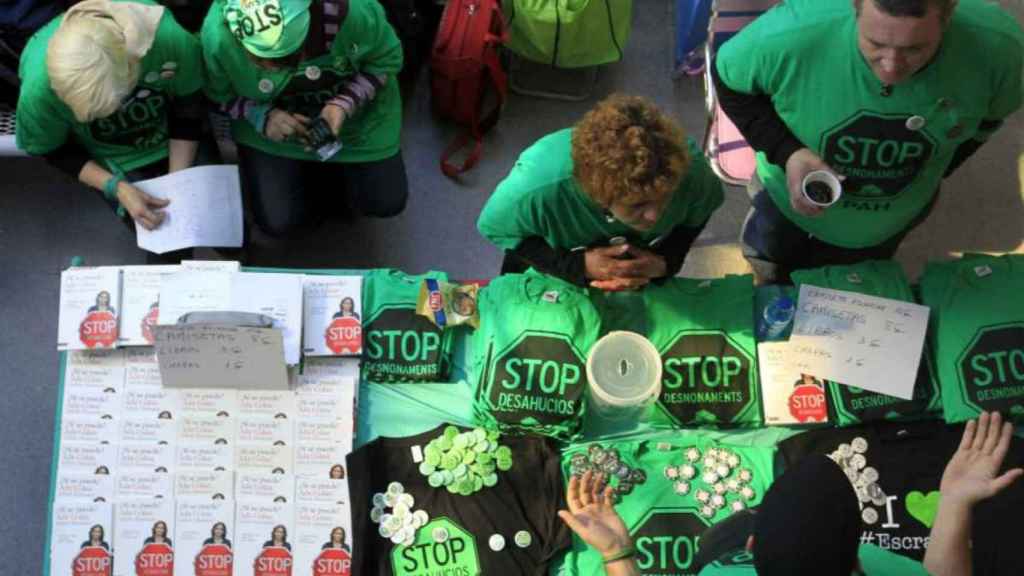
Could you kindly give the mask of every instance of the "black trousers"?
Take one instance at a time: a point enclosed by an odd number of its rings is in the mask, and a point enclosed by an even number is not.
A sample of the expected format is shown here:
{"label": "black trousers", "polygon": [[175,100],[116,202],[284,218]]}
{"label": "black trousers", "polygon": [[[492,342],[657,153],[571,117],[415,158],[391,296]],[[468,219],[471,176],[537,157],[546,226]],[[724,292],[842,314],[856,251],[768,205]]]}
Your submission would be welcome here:
{"label": "black trousers", "polygon": [[238,150],[241,187],[255,224],[265,233],[273,237],[285,237],[294,235],[310,225],[317,224],[318,216],[341,209],[353,211],[359,215],[384,218],[396,216],[404,210],[408,195],[407,177],[401,152],[389,158],[374,162],[352,163],[321,162],[298,160],[277,156],[240,144]]}

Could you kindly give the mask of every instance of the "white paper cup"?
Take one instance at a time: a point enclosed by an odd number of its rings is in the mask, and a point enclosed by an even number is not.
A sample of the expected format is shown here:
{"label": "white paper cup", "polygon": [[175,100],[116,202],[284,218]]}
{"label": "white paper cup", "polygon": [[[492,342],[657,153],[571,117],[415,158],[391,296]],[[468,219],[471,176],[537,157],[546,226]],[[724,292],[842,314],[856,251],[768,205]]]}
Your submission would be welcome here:
{"label": "white paper cup", "polygon": [[591,349],[587,362],[587,375],[589,386],[591,406],[598,415],[609,420],[620,420],[639,417],[645,408],[656,400],[661,391],[662,364],[660,356],[654,346],[644,337],[633,332],[623,331],[613,331],[601,338]]}
{"label": "white paper cup", "polygon": [[[813,204],[820,207],[828,207],[836,203],[840,198],[842,194],[842,186],[840,181],[834,173],[823,170],[816,170],[808,173],[804,178],[801,186],[803,197]],[[827,186],[827,192],[829,198],[826,202],[820,195],[813,192],[809,193],[808,186],[812,184],[820,190],[824,191],[820,184]]]}

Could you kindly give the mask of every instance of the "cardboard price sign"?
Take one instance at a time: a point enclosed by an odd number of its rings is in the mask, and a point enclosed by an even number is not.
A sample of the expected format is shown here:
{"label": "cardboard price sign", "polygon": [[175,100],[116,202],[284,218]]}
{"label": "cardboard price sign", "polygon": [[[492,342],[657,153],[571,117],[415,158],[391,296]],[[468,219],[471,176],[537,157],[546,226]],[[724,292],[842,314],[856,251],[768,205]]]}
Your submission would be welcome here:
{"label": "cardboard price sign", "polygon": [[155,346],[164,387],[175,388],[231,388],[288,390],[288,382],[284,356],[282,331],[272,328],[262,328],[195,324],[191,325],[158,325],[154,327]]}

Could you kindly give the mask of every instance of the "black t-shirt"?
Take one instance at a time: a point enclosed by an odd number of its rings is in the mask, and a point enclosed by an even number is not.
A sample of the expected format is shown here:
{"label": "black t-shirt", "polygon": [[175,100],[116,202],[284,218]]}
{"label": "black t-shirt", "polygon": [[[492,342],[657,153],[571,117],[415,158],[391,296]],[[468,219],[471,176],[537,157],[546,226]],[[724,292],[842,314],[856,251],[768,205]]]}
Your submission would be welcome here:
{"label": "black t-shirt", "polygon": [[[455,494],[442,487],[432,488],[419,469],[418,456],[430,441],[443,433],[444,425],[432,430],[409,438],[379,438],[347,456],[353,523],[352,573],[367,576],[405,576],[546,575],[551,559],[571,546],[571,532],[557,516],[557,511],[566,508],[563,481],[556,444],[551,439],[534,436],[501,436],[499,443],[511,449],[513,465],[510,470],[498,473],[498,484],[466,496]],[[405,492],[414,498],[413,511],[423,510],[429,517],[427,524],[416,532],[416,540],[411,546],[397,545],[379,534],[379,525],[371,520],[373,494],[385,493],[392,482],[402,483]],[[517,533],[529,534],[529,545],[523,548],[516,543]],[[439,527],[448,538],[437,544],[433,536]],[[502,539],[503,546],[496,552],[490,543]]]}

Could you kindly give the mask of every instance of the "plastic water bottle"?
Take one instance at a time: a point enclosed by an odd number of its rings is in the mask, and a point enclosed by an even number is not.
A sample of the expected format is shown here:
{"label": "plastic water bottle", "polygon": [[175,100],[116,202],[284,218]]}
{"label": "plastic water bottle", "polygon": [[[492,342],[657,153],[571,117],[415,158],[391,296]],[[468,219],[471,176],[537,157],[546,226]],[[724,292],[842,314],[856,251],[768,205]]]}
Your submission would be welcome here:
{"label": "plastic water bottle", "polygon": [[785,331],[794,317],[795,311],[795,306],[792,298],[785,296],[779,296],[772,301],[769,305],[764,308],[759,328],[759,340],[765,341],[778,339]]}

